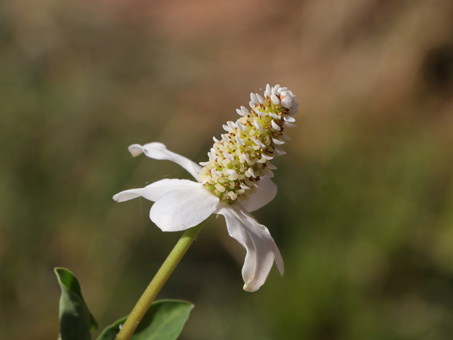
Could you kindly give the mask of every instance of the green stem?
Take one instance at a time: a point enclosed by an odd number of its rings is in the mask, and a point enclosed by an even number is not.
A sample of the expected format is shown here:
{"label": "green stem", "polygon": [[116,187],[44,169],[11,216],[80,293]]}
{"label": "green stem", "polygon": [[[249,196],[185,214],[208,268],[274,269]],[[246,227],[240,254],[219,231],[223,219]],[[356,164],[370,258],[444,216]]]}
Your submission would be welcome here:
{"label": "green stem", "polygon": [[201,229],[202,224],[185,231],[168,256],[137,302],[120,331],[114,340],[128,340],[133,334],[138,325],[167,280],[171,275],[178,264],[194,240]]}

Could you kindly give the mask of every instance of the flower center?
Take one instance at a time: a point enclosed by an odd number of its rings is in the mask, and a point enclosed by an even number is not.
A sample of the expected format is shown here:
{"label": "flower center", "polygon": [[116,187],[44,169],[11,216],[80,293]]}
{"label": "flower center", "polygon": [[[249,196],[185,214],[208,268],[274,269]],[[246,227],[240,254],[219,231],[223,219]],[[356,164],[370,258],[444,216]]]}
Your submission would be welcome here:
{"label": "flower center", "polygon": [[204,187],[215,194],[221,201],[232,203],[237,200],[244,200],[254,193],[261,178],[267,176],[272,178],[274,166],[269,162],[275,157],[286,153],[278,147],[290,139],[283,132],[286,127],[292,127],[295,120],[293,116],[297,111],[298,105],[295,101],[295,96],[286,87],[282,88],[278,85],[271,88],[268,84],[263,97],[258,94],[251,94],[250,111],[243,106],[235,111],[241,116],[236,122],[229,121],[223,127],[226,133],[221,135],[221,140],[214,138],[214,145],[208,153],[209,161],[200,164],[204,166],[200,174],[200,181]]}

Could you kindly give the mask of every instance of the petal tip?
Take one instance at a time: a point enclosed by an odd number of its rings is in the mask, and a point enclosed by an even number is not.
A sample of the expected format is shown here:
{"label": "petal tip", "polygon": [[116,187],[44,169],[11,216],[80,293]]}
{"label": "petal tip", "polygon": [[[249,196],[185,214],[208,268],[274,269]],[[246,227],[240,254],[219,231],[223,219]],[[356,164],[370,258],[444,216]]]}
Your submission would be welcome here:
{"label": "petal tip", "polygon": [[252,293],[252,292],[256,292],[260,287],[256,287],[252,285],[252,286],[247,285],[247,283],[244,283],[243,288],[244,291]]}
{"label": "petal tip", "polygon": [[132,144],[134,145],[130,145],[128,148],[129,151],[133,157],[136,157],[143,153],[143,151],[144,151],[142,146],[138,144]]}
{"label": "petal tip", "polygon": [[116,194],[113,196],[113,200],[114,200],[117,202],[122,202],[134,199],[142,195],[142,189],[129,189],[131,190],[126,190]]}

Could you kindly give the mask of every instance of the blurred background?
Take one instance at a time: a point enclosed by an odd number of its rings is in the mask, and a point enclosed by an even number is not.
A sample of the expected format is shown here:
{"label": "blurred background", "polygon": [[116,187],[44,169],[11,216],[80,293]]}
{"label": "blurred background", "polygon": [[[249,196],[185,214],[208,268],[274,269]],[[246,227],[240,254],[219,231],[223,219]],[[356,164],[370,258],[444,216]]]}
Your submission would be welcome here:
{"label": "blurred background", "polygon": [[277,199],[253,215],[270,229],[285,259],[286,273],[282,278],[274,268],[262,290],[252,294],[242,291],[242,248],[227,235],[223,218],[211,218],[159,297],[187,299],[197,304],[180,338],[184,340],[365,339],[451,339],[453,320],[453,5],[450,0],[393,1],[387,0],[304,1],[232,0],[172,0],[19,1],[8,0],[0,2],[0,339],[53,339],[57,338],[59,289],[52,268],[66,266],[79,278],[85,299],[102,328],[128,313],[180,235],[162,232],[147,219],[151,203],[143,199],[117,205],[110,197],[126,188],[139,187],[162,178],[190,178],[177,164],[128,155],[127,145],[157,141],[197,162],[206,160],[213,136],[220,136],[224,122],[236,119],[235,108],[248,104],[250,91],[262,93],[267,83],[288,86],[297,96],[300,105],[296,128],[287,131],[293,140],[284,147],[288,154],[276,160]]}

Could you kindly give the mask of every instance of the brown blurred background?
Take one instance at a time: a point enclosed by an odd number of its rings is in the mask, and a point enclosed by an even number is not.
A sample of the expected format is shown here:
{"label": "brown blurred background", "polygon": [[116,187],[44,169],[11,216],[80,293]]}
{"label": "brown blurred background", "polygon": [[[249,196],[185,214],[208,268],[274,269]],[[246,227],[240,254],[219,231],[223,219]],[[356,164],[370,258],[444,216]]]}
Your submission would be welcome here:
{"label": "brown blurred background", "polygon": [[184,340],[365,339],[450,339],[453,330],[453,3],[449,0],[399,1],[379,0],[260,1],[256,0],[132,1],[116,0],[80,1],[1,1],[0,5],[0,339],[53,339],[57,337],[59,291],[52,268],[65,265],[78,276],[87,302],[102,328],[128,312],[180,235],[163,233],[148,220],[149,201],[138,200],[118,205],[110,197],[121,190],[141,186],[164,177],[189,177],[177,166],[168,162],[129,157],[127,145],[157,141],[196,161],[205,161],[214,135],[219,136],[224,122],[236,119],[235,108],[248,103],[250,91],[261,93],[267,83],[288,86],[297,96],[300,105],[297,126],[287,132],[293,139],[286,147],[287,155],[278,159],[275,181],[280,186],[276,200],[254,215],[271,230],[286,261],[286,274],[281,278],[275,269],[260,291],[252,294],[241,291],[242,248],[226,235],[224,219],[212,217],[159,297],[188,299],[197,304],[180,338]]}

